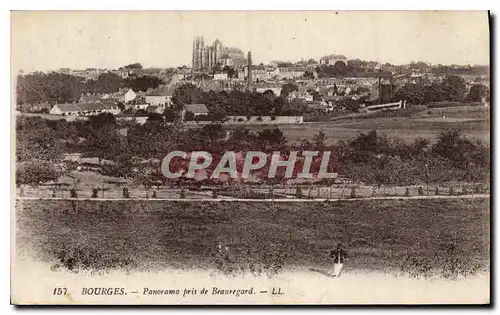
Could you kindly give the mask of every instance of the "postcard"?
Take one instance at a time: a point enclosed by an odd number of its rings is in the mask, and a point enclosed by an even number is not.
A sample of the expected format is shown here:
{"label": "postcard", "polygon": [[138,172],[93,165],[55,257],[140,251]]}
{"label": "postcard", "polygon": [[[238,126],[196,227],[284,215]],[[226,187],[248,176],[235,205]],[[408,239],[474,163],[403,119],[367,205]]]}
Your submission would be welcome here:
{"label": "postcard", "polygon": [[18,305],[257,305],[490,304],[490,122],[491,116],[489,11],[12,11],[11,16],[12,126],[11,303]]}

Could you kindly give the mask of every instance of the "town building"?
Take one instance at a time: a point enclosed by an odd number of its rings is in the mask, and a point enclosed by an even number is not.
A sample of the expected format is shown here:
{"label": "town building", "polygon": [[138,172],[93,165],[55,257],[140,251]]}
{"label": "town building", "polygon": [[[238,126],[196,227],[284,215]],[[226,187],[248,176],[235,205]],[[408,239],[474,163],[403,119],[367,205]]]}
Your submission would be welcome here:
{"label": "town building", "polygon": [[246,62],[243,51],[237,48],[231,47],[225,47],[220,40],[216,39],[212,45],[205,45],[204,37],[200,36],[201,37],[195,37],[193,41],[192,62],[192,70],[210,70],[216,66],[222,67],[226,66],[235,67],[239,67],[245,64]]}
{"label": "town building", "polygon": [[347,58],[343,55],[330,54],[325,56],[320,59],[320,65],[334,65],[338,62],[343,62],[347,67]]}
{"label": "town building", "polygon": [[208,115],[209,112],[208,109],[205,104],[185,104],[181,113],[182,120],[186,119],[185,118],[186,113],[190,112],[191,113],[196,117],[202,115]]}
{"label": "town building", "polygon": [[145,102],[149,105],[158,106],[163,108],[164,109],[166,107],[170,107],[172,104],[173,90],[167,87],[167,86],[163,86],[147,93],[145,97]]}
{"label": "town building", "polygon": [[81,103],[59,104],[55,104],[49,112],[49,114],[53,115],[70,116],[92,116],[97,115],[103,113],[110,113],[116,115],[121,112],[120,108],[114,103],[103,103],[98,102],[94,103]]}
{"label": "town building", "polygon": [[116,100],[123,103],[127,103],[134,100],[137,96],[137,94],[131,89],[123,89],[116,93],[115,93],[108,97],[109,98]]}
{"label": "town building", "polygon": [[96,94],[89,93],[81,95],[78,101],[80,103],[86,103],[99,102],[104,98],[102,97],[106,98],[104,94]]}

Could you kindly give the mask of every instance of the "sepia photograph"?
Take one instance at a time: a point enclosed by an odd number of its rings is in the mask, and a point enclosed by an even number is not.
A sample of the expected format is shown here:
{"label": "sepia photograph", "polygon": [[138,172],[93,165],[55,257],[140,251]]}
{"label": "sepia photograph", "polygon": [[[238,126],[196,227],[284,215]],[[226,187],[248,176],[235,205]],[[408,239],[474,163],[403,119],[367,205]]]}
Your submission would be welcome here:
{"label": "sepia photograph", "polygon": [[490,12],[486,11],[11,11],[11,132],[12,136],[11,303],[17,305],[382,305],[490,304],[491,216],[490,212],[491,144]]}

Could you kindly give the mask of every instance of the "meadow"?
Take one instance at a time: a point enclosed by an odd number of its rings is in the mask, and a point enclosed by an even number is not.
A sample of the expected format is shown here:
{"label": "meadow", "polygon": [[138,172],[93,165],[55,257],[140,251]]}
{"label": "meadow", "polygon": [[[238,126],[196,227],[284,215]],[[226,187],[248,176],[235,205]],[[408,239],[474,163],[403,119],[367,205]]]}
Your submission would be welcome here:
{"label": "meadow", "polygon": [[[427,108],[423,106],[417,110],[403,110],[392,112],[382,112],[364,116],[348,117],[331,121],[309,122],[302,124],[279,125],[285,136],[290,142],[299,142],[304,139],[312,142],[315,136],[322,130],[327,138],[326,144],[334,144],[340,140],[352,140],[360,133],[367,133],[373,130],[384,134],[393,139],[398,138],[410,142],[419,137],[428,138],[433,142],[440,133],[454,129],[462,130],[469,139],[478,139],[486,143],[490,143],[490,109],[480,106],[465,106],[434,108]],[[246,127],[255,130],[277,127],[270,125],[252,125]]]}
{"label": "meadow", "polygon": [[58,268],[76,270],[130,269],[135,271],[173,269],[217,269],[223,273],[248,272],[268,272],[277,273],[285,270],[330,268],[332,262],[329,253],[339,241],[343,243],[349,256],[345,270],[364,270],[388,273],[404,273],[416,276],[438,275],[444,277],[466,276],[489,269],[490,243],[489,200],[484,198],[449,200],[372,200],[296,203],[220,202],[170,202],[154,201],[24,200],[16,205],[16,248]]}

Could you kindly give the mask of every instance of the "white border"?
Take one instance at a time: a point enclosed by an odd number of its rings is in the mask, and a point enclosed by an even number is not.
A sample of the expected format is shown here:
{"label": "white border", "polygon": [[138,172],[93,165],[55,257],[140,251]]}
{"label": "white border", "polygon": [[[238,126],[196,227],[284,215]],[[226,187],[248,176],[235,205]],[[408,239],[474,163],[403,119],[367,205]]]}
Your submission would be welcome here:
{"label": "white border", "polygon": [[[187,0],[170,3],[166,1],[140,1],[122,0],[118,2],[105,2],[101,0],[73,1],[54,0],[36,1],[18,1],[13,2],[3,0],[0,21],[3,47],[2,52],[2,59],[4,63],[1,88],[4,101],[0,111],[1,144],[3,154],[1,156],[2,162],[1,185],[0,189],[1,199],[4,203],[2,209],[2,225],[1,251],[3,258],[1,262],[2,279],[0,288],[2,300],[2,314],[14,312],[14,308],[9,306],[10,288],[10,262],[6,253],[10,253],[10,205],[5,201],[10,200],[10,155],[6,153],[10,151],[10,14],[10,10],[119,10],[268,10],[430,10],[492,10],[492,14],[497,14],[496,23],[498,28],[498,15],[500,15],[499,1],[488,0],[480,1],[445,1],[439,2],[434,0],[402,1],[369,0],[361,1],[352,0],[339,2],[310,0],[304,1],[281,1],[272,3],[268,0],[236,1],[219,1]],[[424,309],[416,311],[432,314],[439,312],[454,312],[454,310],[439,310]],[[121,309],[94,310],[99,314],[105,311],[118,314],[124,311]],[[498,81],[495,81],[494,91],[495,95],[494,100],[497,100]],[[259,309],[255,310],[262,314],[269,313],[273,310],[265,310]],[[71,313],[73,309],[62,309],[62,313]],[[499,114],[497,109],[494,121],[499,121]],[[494,147],[498,146],[497,137],[494,138]],[[387,311],[382,309],[376,311],[382,314]],[[144,309],[131,309],[135,313]],[[335,309],[334,312],[344,312],[345,310]],[[278,311],[287,312],[291,309],[282,309]],[[498,254],[498,242],[494,251]],[[177,312],[177,310],[170,309],[166,312]],[[219,312],[219,310],[202,310],[204,311]],[[498,61],[498,50],[494,56]],[[227,312],[243,311],[231,309]],[[499,37],[496,33],[493,41]],[[159,312],[165,312],[165,310],[153,310]],[[80,311],[87,312],[88,308]],[[35,311],[40,309],[32,309],[29,311]],[[361,312],[357,309],[354,313]],[[466,310],[474,312],[477,310]],[[497,269],[495,274],[499,274]]]}

